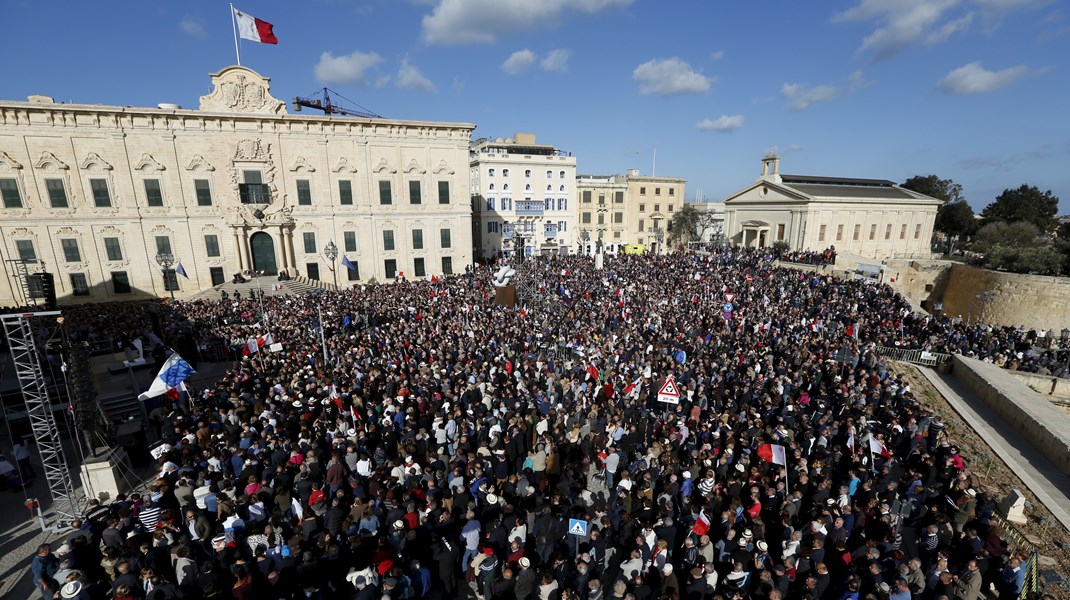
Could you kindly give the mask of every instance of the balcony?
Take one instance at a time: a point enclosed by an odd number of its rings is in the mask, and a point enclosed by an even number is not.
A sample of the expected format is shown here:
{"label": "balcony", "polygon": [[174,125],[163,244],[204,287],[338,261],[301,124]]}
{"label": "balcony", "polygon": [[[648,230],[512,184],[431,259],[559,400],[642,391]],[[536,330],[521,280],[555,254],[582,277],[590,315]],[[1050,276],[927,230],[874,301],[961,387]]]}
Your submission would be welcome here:
{"label": "balcony", "polygon": [[239,199],[242,204],[270,204],[271,200],[270,189],[268,185],[264,184],[239,184]]}
{"label": "balcony", "polygon": [[515,214],[518,216],[542,216],[544,213],[544,201],[540,200],[519,200],[515,202]]}

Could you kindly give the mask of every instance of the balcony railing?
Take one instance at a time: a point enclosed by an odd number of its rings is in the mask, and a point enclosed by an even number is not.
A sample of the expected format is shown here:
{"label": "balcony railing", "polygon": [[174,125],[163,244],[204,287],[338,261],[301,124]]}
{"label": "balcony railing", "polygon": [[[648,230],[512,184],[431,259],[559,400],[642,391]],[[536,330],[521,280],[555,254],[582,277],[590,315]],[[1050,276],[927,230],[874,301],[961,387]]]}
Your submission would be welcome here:
{"label": "balcony railing", "polygon": [[518,200],[515,204],[516,208],[515,213],[519,216],[542,216],[544,213],[544,202],[541,200],[537,201],[531,200]]}
{"label": "balcony railing", "polygon": [[239,198],[241,203],[246,204],[270,204],[271,200],[270,187],[265,184],[239,184]]}

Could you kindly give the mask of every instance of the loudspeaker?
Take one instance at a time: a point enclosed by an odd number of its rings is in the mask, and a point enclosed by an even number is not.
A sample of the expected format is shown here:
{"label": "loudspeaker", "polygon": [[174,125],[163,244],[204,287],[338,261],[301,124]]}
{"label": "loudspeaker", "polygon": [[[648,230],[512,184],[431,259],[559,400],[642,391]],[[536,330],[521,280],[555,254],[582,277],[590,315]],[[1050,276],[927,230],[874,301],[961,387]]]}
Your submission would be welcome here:
{"label": "loudspeaker", "polygon": [[45,306],[45,310],[57,310],[57,301],[55,283],[53,274],[46,272],[34,274],[39,280]]}
{"label": "loudspeaker", "polygon": [[122,446],[128,455],[131,466],[135,468],[142,468],[150,465],[152,458],[149,451],[146,435],[141,422],[136,421],[128,421],[119,425],[116,431],[116,440],[118,445]]}

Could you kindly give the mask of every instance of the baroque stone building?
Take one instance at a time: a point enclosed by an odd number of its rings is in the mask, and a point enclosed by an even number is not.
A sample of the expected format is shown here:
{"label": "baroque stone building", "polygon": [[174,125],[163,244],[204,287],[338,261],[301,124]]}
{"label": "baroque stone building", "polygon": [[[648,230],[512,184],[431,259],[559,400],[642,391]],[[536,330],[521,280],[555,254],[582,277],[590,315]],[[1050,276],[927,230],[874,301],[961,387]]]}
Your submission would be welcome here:
{"label": "baroque stone building", "polygon": [[779,241],[787,243],[790,249],[819,251],[834,246],[840,251],[877,259],[901,257],[927,257],[931,255],[930,245],[936,213],[942,201],[900,187],[888,180],[786,175],[779,174],[779,157],[769,155],[762,159],[762,173],[756,182],[724,199],[724,228],[729,243],[755,247],[767,247]]}
{"label": "baroque stone building", "polygon": [[[0,101],[0,243],[4,272],[0,287],[0,306],[23,302],[16,261],[23,259],[31,273],[42,269],[53,273],[60,302],[115,300],[166,294],[157,254],[170,253],[189,277],[176,277],[180,296],[204,290],[240,272],[280,273],[339,282],[391,279],[398,273],[417,277],[463,270],[471,261],[471,215],[467,171],[471,124],[288,114],[284,102],[271,97],[268,79],[245,67],[231,66],[211,75],[214,91],[200,99],[199,111],[169,105],[147,108],[55,103],[50,97],[31,96],[27,102]],[[334,264],[323,253],[330,241],[339,249]],[[356,267],[354,271],[340,265],[343,255]]]}

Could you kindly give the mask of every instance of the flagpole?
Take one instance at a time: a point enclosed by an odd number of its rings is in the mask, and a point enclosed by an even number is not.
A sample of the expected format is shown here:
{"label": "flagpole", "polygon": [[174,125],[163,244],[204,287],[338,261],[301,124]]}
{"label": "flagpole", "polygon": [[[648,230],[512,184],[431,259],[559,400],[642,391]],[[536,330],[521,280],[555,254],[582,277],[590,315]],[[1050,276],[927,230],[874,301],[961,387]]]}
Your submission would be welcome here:
{"label": "flagpole", "polygon": [[234,10],[235,10],[232,3],[230,5],[232,21],[232,25],[234,37],[235,48],[237,61],[237,65],[241,67],[240,57],[239,42],[236,25],[236,18]]}

